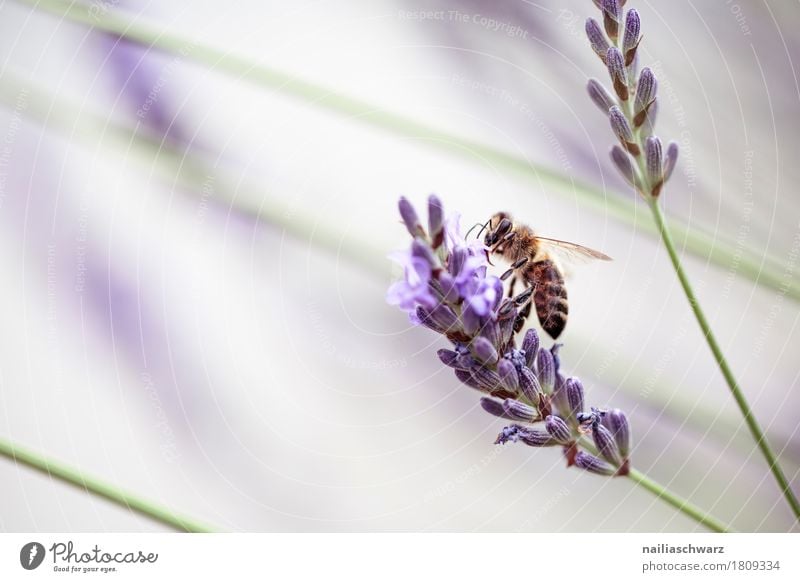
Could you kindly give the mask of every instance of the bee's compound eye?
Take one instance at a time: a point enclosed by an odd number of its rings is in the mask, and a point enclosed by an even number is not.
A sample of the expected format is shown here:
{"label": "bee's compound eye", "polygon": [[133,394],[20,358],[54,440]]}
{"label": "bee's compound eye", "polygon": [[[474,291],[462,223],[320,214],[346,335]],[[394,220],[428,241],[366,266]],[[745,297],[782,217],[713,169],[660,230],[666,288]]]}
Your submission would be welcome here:
{"label": "bee's compound eye", "polygon": [[504,217],[500,222],[495,232],[498,239],[502,237],[506,234],[511,230],[512,225],[511,221]]}

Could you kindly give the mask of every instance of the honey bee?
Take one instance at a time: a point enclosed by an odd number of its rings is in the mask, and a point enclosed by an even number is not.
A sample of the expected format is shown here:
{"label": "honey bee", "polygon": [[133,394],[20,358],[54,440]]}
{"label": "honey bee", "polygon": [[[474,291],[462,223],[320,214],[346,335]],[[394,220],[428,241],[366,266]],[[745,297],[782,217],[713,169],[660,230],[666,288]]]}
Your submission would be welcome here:
{"label": "honey bee", "polygon": [[[525,299],[531,295],[541,327],[555,340],[562,333],[566,325],[568,313],[568,300],[563,273],[556,259],[556,255],[563,255],[568,258],[611,260],[608,256],[598,251],[572,243],[539,236],[528,226],[514,221],[510,214],[498,211],[484,226],[488,231],[484,240],[489,253],[501,256],[512,264],[501,278],[505,280],[513,275],[508,296],[513,296],[516,280],[520,279],[526,287]],[[531,301],[526,301],[514,325],[515,333],[521,329],[531,310]]]}

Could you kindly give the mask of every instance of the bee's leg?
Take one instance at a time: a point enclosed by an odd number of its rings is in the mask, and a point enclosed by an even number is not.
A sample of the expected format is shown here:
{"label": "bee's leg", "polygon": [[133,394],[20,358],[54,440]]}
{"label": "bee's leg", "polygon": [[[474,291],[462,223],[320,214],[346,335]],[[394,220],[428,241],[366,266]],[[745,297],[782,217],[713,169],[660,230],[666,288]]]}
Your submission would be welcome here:
{"label": "bee's leg", "polygon": [[515,270],[523,266],[528,260],[528,258],[522,258],[513,263],[509,269],[499,278],[504,281],[513,274]]}
{"label": "bee's leg", "polygon": [[508,296],[509,298],[513,297],[514,293],[514,290],[518,279],[515,275],[511,280],[509,287]]}
{"label": "bee's leg", "polygon": [[514,298],[516,305],[521,306],[521,308],[515,320],[513,329],[514,333],[518,333],[524,326],[531,312],[533,303],[532,296],[535,290],[535,287],[529,285],[528,280],[524,277],[521,278],[526,287],[525,291],[524,291]]}
{"label": "bee's leg", "polygon": [[527,319],[530,315],[532,308],[532,301],[528,301],[517,316],[514,325],[514,333],[519,332],[524,326]]}

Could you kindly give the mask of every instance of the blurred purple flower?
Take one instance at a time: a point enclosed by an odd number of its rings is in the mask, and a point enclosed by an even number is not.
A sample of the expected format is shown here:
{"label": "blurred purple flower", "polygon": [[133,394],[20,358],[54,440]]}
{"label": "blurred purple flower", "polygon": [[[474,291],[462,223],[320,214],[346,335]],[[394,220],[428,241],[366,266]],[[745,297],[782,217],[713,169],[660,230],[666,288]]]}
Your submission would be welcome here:
{"label": "blurred purple flower", "polygon": [[430,308],[436,307],[437,302],[430,289],[430,283],[432,271],[430,263],[426,260],[414,255],[410,250],[391,253],[388,257],[403,267],[404,271],[404,278],[392,284],[387,293],[386,300],[391,305],[396,305],[410,314],[414,323],[419,323],[415,316],[416,307],[420,305]]}

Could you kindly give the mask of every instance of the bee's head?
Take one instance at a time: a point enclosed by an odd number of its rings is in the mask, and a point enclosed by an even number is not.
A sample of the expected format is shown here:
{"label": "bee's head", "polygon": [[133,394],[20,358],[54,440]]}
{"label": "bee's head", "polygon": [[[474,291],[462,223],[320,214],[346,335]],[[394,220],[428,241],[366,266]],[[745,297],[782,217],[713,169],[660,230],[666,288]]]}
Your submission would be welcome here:
{"label": "bee's head", "polygon": [[489,247],[493,246],[503,238],[507,233],[511,231],[513,224],[510,214],[503,212],[498,212],[492,216],[487,225],[488,231],[484,240],[484,244]]}

